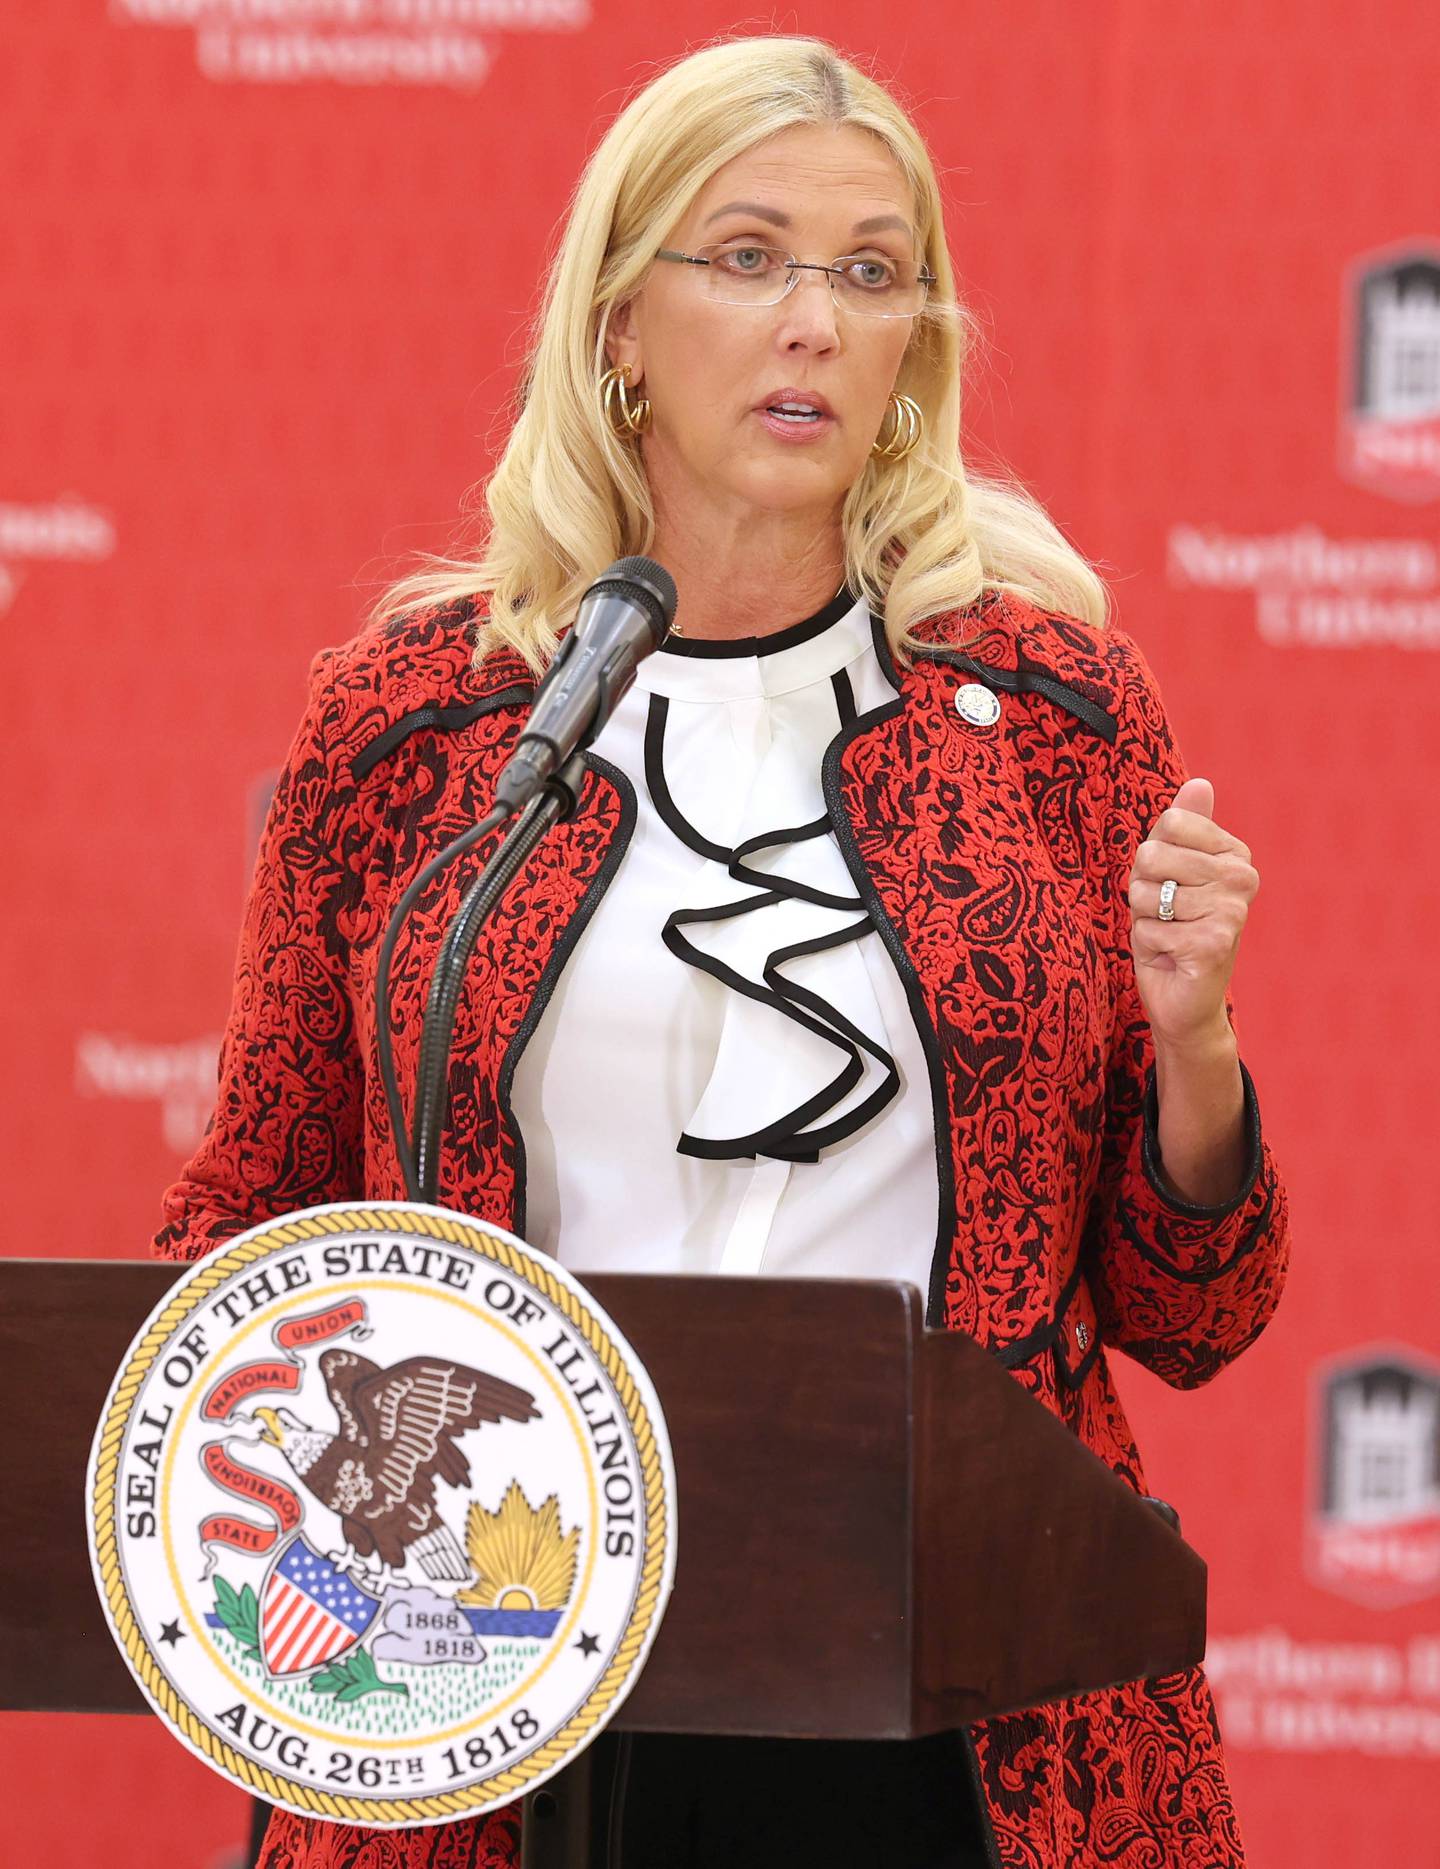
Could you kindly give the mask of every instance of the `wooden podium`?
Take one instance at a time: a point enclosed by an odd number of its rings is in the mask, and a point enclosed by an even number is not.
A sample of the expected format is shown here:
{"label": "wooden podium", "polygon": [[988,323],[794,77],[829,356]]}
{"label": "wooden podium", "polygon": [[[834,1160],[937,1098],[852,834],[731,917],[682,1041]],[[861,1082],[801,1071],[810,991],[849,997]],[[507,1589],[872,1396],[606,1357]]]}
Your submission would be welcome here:
{"label": "wooden podium", "polygon": [[[877,1282],[579,1274],[650,1371],[669,1426],[678,1482],[678,1562],[672,1598],[643,1675],[612,1721],[616,1729],[790,1737],[901,1739],[1199,1662],[1204,1650],[1205,1566],[1168,1522],[1023,1390],[1001,1364],[967,1337],[924,1329],[921,1296],[912,1286]],[[166,1262],[0,1260],[0,1496],[9,1501],[0,1605],[0,1705],[21,1710],[148,1711],[106,1627],[91,1577],[84,1527],[84,1478],[89,1445],[110,1383],[137,1328],[182,1269]],[[587,1861],[589,1770],[586,1753],[525,1800],[526,1869]]]}

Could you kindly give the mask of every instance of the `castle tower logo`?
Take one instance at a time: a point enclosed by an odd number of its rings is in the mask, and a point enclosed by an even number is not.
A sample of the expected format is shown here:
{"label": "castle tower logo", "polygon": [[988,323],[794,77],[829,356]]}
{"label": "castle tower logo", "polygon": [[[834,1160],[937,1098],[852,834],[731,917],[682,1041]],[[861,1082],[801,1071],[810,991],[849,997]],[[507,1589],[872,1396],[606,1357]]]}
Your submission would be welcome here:
{"label": "castle tower logo", "polygon": [[1340,468],[1346,477],[1396,499],[1420,503],[1440,497],[1440,244],[1416,243],[1361,259],[1350,270],[1346,286],[1347,331],[1343,346],[1346,379],[1341,417]]}
{"label": "castle tower logo", "polygon": [[1317,1583],[1375,1608],[1417,1601],[1440,1591],[1440,1369],[1413,1353],[1390,1351],[1347,1360],[1331,1367],[1321,1381],[1316,1486],[1309,1536],[1309,1569]]}
{"label": "castle tower logo", "polygon": [[557,1771],[605,1727],[642,1670],[671,1592],[676,1546],[674,1471],[662,1413],[643,1366],[592,1297],[556,1263],[510,1235],[437,1207],[382,1202],[314,1207],[259,1226],[185,1270],[134,1340],[113,1383],[93,1444],[86,1489],[93,1569],[113,1635],[152,1707],[191,1751],[257,1796],[307,1816],[382,1827],[447,1822],[511,1802]]}

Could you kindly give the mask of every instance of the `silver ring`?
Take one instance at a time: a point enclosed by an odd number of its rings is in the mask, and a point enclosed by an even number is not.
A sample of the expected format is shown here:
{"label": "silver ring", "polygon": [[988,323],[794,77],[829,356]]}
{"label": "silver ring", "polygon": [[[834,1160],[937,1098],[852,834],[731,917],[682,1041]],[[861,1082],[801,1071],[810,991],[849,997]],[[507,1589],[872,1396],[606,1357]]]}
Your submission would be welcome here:
{"label": "silver ring", "polygon": [[1170,921],[1175,918],[1174,899],[1178,885],[1175,880],[1167,879],[1161,883],[1159,897],[1158,918],[1163,921]]}

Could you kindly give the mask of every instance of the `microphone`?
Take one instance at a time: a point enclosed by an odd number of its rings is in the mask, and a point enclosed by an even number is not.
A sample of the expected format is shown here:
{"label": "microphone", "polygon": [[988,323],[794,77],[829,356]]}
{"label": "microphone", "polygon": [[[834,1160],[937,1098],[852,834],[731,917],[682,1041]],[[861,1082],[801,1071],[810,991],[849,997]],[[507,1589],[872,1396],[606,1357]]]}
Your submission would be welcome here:
{"label": "microphone", "polygon": [[678,603],[674,579],[661,565],[640,555],[617,560],[592,583],[581,600],[575,623],[538,688],[527,725],[496,784],[495,805],[509,816],[526,806],[560,767],[594,740],[634,681],[638,661],[658,648],[670,630]]}

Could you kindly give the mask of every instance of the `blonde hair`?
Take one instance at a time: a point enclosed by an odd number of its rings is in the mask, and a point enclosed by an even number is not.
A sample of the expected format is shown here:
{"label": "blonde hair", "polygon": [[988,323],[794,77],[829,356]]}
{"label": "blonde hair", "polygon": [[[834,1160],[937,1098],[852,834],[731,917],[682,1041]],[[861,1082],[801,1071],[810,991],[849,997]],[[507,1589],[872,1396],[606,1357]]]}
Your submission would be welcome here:
{"label": "blonde hair", "polygon": [[883,614],[891,648],[903,661],[922,620],[972,605],[989,591],[1013,593],[1039,608],[1106,624],[1106,587],[1034,498],[1014,481],[967,473],[960,452],[961,377],[978,327],[956,297],[934,164],[916,128],[891,94],[822,41],[811,37],[741,37],[710,45],[670,66],[635,96],[602,137],[575,190],[532,332],[508,442],[482,489],[489,519],[474,555],[421,554],[427,566],[398,579],[373,605],[368,620],[377,624],[422,607],[446,608],[489,592],[488,616],[477,634],[476,661],[503,642],[539,672],[590,583],[615,558],[652,550],[655,513],[638,451],[610,427],[599,395],[609,314],[638,290],[654,257],[716,170],[763,139],[795,125],[855,125],[881,139],[914,191],[917,240],[937,283],[915,325],[894,386],[917,401],[925,417],[923,439],[898,465],[873,455],[843,503],[842,528],[847,583]]}

